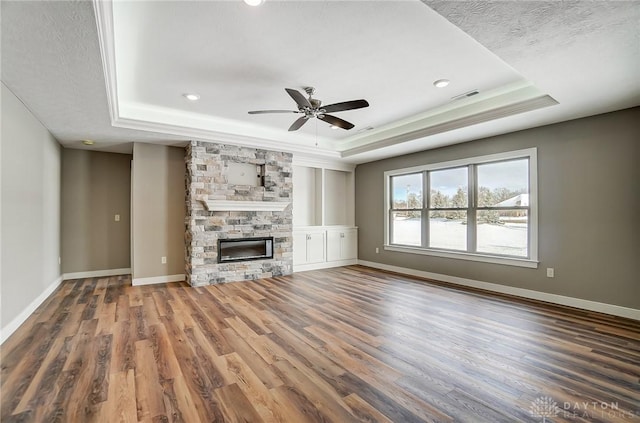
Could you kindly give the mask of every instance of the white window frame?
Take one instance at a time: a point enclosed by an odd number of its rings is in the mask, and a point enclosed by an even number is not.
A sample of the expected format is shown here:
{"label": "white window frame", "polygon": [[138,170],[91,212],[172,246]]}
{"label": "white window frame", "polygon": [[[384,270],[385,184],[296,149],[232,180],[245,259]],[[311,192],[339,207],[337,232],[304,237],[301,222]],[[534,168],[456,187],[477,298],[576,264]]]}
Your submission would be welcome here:
{"label": "white window frame", "polygon": [[[537,171],[537,148],[519,150],[424,165],[392,170],[384,172],[384,250],[392,251],[441,257],[498,264],[530,268],[538,268],[538,200]],[[525,158],[529,160],[529,217],[528,248],[529,258],[508,257],[484,253],[442,250],[425,247],[417,247],[391,244],[389,237],[390,229],[389,225],[391,208],[390,193],[391,177],[407,174],[428,171],[440,170],[458,167]]]}

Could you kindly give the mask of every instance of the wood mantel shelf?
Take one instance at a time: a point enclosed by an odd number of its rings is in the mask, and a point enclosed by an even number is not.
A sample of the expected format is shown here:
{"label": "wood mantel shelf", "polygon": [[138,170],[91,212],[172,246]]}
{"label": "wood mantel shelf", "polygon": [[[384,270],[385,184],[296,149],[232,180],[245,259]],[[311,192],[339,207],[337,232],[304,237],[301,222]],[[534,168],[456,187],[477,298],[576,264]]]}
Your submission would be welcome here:
{"label": "wood mantel shelf", "polygon": [[282,211],[291,203],[289,202],[252,201],[243,201],[221,200],[200,200],[205,206],[208,211]]}

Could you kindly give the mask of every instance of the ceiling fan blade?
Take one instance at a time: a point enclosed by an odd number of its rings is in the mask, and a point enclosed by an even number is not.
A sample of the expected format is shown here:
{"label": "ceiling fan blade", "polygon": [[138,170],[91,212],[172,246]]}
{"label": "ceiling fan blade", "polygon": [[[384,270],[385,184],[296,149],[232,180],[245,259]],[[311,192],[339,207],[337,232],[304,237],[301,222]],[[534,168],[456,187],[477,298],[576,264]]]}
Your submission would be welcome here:
{"label": "ceiling fan blade", "polygon": [[299,111],[283,110],[260,110],[256,111],[249,111],[248,114],[258,114],[277,113],[300,113]]}
{"label": "ceiling fan blade", "polygon": [[368,107],[369,103],[363,99],[359,99],[361,100],[356,100],[344,102],[336,103],[319,107],[324,110],[328,113],[334,112],[350,110]]}
{"label": "ceiling fan blade", "polygon": [[308,99],[302,94],[298,91],[293,89],[287,88],[285,88],[286,92],[290,95],[297,104],[299,108],[306,108],[304,107],[312,108],[312,107]]}
{"label": "ceiling fan blade", "polygon": [[330,115],[325,115],[327,114],[323,115],[318,115],[317,118],[326,122],[330,124],[341,128],[347,130],[351,129],[355,126],[353,124],[337,117]]}
{"label": "ceiling fan blade", "polygon": [[298,119],[289,127],[288,131],[296,131],[306,123],[308,119],[306,116],[303,116]]}

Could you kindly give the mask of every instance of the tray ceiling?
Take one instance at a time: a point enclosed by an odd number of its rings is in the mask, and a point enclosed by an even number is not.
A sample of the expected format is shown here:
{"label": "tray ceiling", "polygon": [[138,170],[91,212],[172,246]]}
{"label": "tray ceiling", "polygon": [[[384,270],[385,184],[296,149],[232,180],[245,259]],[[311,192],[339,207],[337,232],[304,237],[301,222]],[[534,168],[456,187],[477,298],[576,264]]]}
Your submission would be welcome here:
{"label": "tray ceiling", "polygon": [[[64,145],[78,147],[82,138],[96,139],[98,148],[115,151],[131,141],[177,144],[190,138],[278,149],[356,162],[361,162],[633,106],[640,104],[640,38],[637,24],[640,8],[632,2],[588,2],[326,1],[267,1],[257,9],[240,2],[144,1],[50,2],[2,2],[3,82],[21,98]],[[283,88],[301,89],[313,85],[324,104],[362,98],[369,100],[370,108],[334,113],[356,125],[351,131],[333,130],[324,122],[310,122],[294,133],[286,131],[297,115],[248,115],[246,111],[261,109],[296,109]],[[443,77],[452,81],[446,88],[436,89],[432,82]],[[201,100],[191,103],[182,96],[186,93],[197,93]],[[613,78],[626,86],[601,84]],[[454,99],[475,89],[479,95]],[[593,51],[608,60],[599,62]]]}

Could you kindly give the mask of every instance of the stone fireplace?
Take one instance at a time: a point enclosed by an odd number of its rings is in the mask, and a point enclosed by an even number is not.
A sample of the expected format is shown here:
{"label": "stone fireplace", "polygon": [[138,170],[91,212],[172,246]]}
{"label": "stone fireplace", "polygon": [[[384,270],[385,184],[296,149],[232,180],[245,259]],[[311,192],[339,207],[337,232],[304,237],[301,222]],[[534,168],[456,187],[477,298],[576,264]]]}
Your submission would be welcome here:
{"label": "stone fireplace", "polygon": [[[221,144],[193,141],[186,148],[187,179],[186,256],[186,273],[188,283],[194,286],[255,279],[288,274],[292,272],[292,154]],[[265,251],[260,250],[255,242],[260,239],[273,241],[264,244]],[[228,258],[229,253],[251,256],[247,259]],[[224,256],[219,255],[221,246],[227,248]],[[247,175],[252,170],[261,174]]]}

